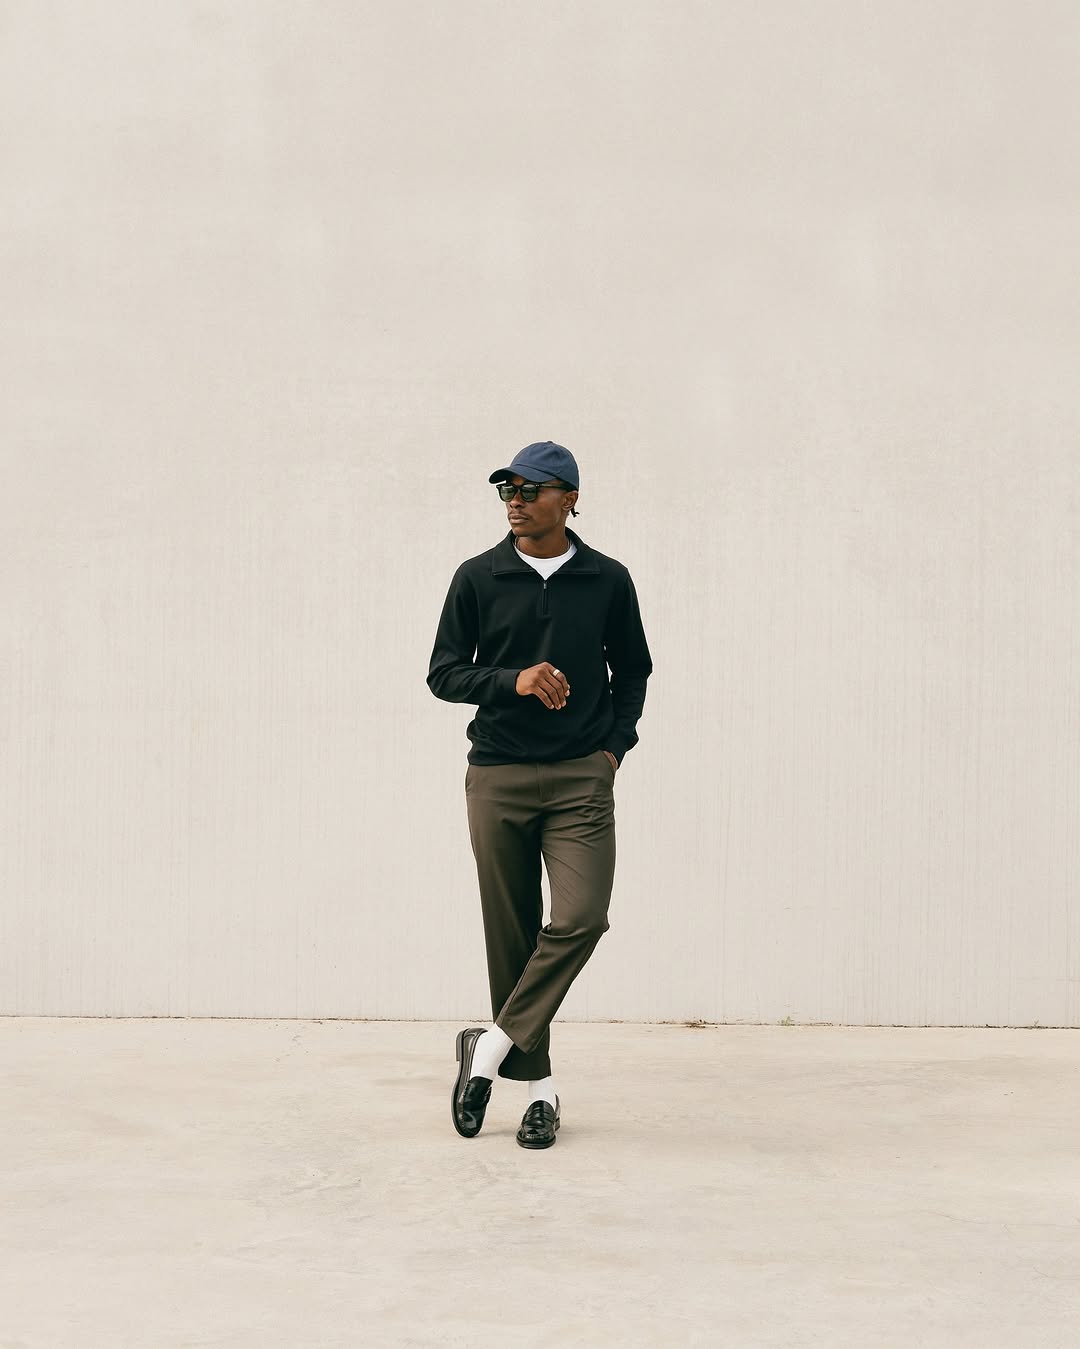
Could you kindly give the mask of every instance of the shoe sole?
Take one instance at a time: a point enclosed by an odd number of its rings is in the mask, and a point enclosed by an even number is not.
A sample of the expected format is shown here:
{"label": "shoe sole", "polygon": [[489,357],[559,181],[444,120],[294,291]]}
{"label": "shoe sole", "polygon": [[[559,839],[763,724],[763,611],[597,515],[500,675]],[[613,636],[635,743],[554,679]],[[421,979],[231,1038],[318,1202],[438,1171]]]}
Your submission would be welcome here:
{"label": "shoe sole", "polygon": [[[458,1070],[451,1096],[451,1116],[456,1131],[464,1138],[473,1138],[478,1136],[479,1130],[475,1132],[465,1132],[460,1126],[457,1110],[457,1101],[459,1093],[467,1081],[466,1068],[464,1049],[465,1036],[469,1027],[458,1032],[456,1040],[456,1058],[460,1066]],[[468,1062],[471,1066],[471,1054]]]}

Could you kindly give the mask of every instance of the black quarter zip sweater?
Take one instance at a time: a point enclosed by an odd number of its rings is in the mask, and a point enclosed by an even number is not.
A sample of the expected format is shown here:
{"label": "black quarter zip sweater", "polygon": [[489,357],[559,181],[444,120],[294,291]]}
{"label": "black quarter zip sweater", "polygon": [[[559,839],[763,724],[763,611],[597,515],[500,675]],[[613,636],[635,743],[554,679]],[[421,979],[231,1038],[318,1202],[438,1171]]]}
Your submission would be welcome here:
{"label": "black quarter zip sweater", "polygon": [[[446,701],[479,705],[466,733],[472,744],[467,760],[476,766],[576,758],[605,748],[619,760],[637,743],[636,725],[644,705],[647,681],[653,669],[632,578],[624,564],[589,547],[569,528],[565,532],[578,550],[546,580],[519,555],[512,530],[494,547],[462,563],[453,576],[440,617],[426,681],[433,694]],[[571,691],[564,707],[551,709],[533,694],[518,695],[515,685],[520,671],[547,660],[566,675]]]}

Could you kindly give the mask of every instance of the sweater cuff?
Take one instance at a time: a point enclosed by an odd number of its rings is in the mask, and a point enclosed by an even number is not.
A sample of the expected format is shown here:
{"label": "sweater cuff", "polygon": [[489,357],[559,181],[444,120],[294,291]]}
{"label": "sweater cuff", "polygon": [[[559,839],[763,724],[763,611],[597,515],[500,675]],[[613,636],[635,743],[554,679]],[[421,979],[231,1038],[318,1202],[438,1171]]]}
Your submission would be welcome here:
{"label": "sweater cuff", "polygon": [[516,683],[520,670],[510,669],[501,669],[496,677],[495,684],[497,696],[500,703],[514,703],[519,697],[516,688]]}

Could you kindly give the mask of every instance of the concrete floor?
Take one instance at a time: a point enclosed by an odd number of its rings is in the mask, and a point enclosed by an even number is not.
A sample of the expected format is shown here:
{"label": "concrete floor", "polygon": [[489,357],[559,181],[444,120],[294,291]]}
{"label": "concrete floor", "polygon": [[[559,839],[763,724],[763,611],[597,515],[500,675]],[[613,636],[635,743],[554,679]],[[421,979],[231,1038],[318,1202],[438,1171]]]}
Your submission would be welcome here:
{"label": "concrete floor", "polygon": [[552,1033],[564,1125],[553,1149],[531,1153],[514,1145],[525,1089],[499,1081],[480,1137],[459,1139],[448,1118],[457,1023],[30,1019],[0,1019],[0,1176],[0,1346],[4,1349],[246,1349],[411,1346],[698,1346],[853,1349],[1077,1349],[1080,1334],[1080,1031],[719,1026],[715,1027],[558,1023]]}

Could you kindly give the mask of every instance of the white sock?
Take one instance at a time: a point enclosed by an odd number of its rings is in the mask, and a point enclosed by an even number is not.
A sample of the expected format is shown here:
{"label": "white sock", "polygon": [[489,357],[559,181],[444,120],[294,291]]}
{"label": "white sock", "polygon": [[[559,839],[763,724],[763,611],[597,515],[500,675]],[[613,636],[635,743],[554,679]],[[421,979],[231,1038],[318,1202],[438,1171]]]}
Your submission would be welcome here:
{"label": "white sock", "polygon": [[471,1068],[471,1076],[483,1076],[495,1080],[499,1067],[514,1043],[497,1025],[493,1025],[476,1039]]}
{"label": "white sock", "polygon": [[544,1079],[528,1082],[529,1103],[539,1100],[547,1101],[554,1109],[556,1105],[556,1097],[553,1077],[549,1076]]}

